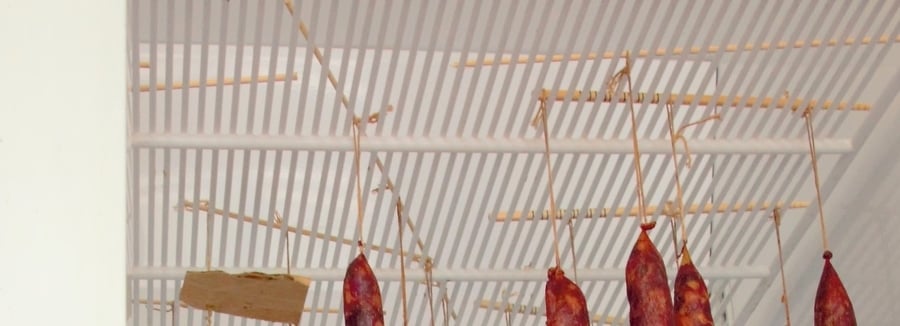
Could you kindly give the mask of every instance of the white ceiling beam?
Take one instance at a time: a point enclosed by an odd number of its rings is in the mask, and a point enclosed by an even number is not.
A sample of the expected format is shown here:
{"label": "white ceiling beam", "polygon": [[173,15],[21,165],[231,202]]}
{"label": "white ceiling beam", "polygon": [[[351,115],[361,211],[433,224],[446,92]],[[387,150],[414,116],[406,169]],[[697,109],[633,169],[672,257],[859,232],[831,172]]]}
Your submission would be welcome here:
{"label": "white ceiling beam", "polygon": [[[133,134],[130,140],[131,146],[142,148],[191,148],[216,149],[296,150],[353,151],[353,145],[350,137],[332,136],[282,136],[260,135],[183,135],[149,134]],[[540,153],[544,151],[543,143],[540,138],[528,139],[499,139],[435,138],[413,137],[363,137],[361,149],[367,152],[445,152],[468,153]],[[806,139],[689,139],[691,154],[808,154],[808,144]],[[551,150],[555,153],[586,153],[629,154],[633,152],[631,140],[587,139],[572,139],[560,140],[551,140]],[[818,154],[840,154],[854,152],[854,146],[850,138],[824,138],[816,140]],[[644,154],[671,154],[671,144],[666,138],[653,140],[641,140],[641,149]]]}
{"label": "white ceiling beam", "polygon": [[[432,274],[432,280],[436,282],[446,281],[467,282],[479,281],[490,282],[515,281],[546,281],[548,272],[544,269],[455,269],[433,269]],[[756,279],[768,276],[770,272],[767,266],[763,265],[723,266],[698,266],[705,279]],[[136,267],[130,268],[127,275],[132,278],[145,279],[182,279],[187,271],[203,271],[203,268],[169,267]],[[343,281],[346,270],[342,268],[304,268],[298,269],[292,268],[292,274],[306,277],[316,281]],[[577,269],[578,281],[624,281],[625,270],[618,268],[609,268],[605,269]],[[377,269],[372,269],[380,281],[401,281],[401,269]],[[285,273],[285,268],[226,268],[220,269],[229,273],[259,272],[273,274]],[[406,269],[406,281],[417,282],[426,281],[424,270],[418,269]],[[668,275],[670,279],[674,280],[676,270],[669,270]]]}

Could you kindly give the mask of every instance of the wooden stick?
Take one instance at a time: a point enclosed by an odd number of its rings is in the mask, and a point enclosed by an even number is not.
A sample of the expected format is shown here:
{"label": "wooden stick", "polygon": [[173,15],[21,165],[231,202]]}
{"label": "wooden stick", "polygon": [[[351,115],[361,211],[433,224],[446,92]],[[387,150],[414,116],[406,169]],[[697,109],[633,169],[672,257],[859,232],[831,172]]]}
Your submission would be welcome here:
{"label": "wooden stick", "polygon": [[[788,209],[806,208],[810,205],[807,201],[795,201],[788,204],[781,202],[774,203],[768,202],[754,202],[727,204],[721,204],[717,207],[710,203],[703,205],[693,204],[686,208],[684,214],[698,214],[723,213],[762,210],[768,210],[776,208],[783,210]],[[585,217],[591,218],[626,217],[638,216],[638,208],[634,207],[629,210],[624,208],[609,209],[611,208],[588,209]],[[504,221],[508,218],[514,221],[523,219],[523,214],[525,220],[535,220],[535,213],[533,210],[524,214],[520,211],[516,211],[511,214],[507,212],[503,211],[496,213],[495,222],[500,222]],[[571,210],[561,210],[557,217],[561,218],[567,214],[571,214],[576,217],[581,215],[580,209],[573,209]],[[540,219],[545,220],[549,219],[549,211],[545,210],[541,214]],[[664,215],[670,215],[676,212],[669,212],[667,206],[662,206]],[[647,206],[647,211],[656,211],[659,206]]]}
{"label": "wooden stick", "polygon": [[[240,84],[250,84],[252,81],[252,76],[242,76],[237,83]],[[200,80],[192,80],[187,83],[190,88],[200,88]],[[218,86],[218,80],[214,78],[206,80],[206,86]],[[176,81],[172,83],[172,88],[174,91],[183,87],[183,82]],[[270,77],[266,75],[259,75],[256,82],[269,82]],[[222,85],[231,85],[235,84],[235,79],[226,77],[223,81]],[[281,82],[286,80],[286,76],[283,74],[276,74],[273,80]],[[151,86],[148,84],[140,84],[140,92],[148,92]],[[166,90],[166,83],[157,83],[155,90]],[[296,72],[292,74],[292,80],[298,80],[298,75]]]}
{"label": "wooden stick", "polygon": [[140,61],[139,64],[139,68],[146,69],[151,67],[149,66],[151,66],[149,61]]}
{"label": "wooden stick", "polygon": [[[792,44],[786,41],[780,41],[775,43],[765,42],[758,44],[748,43],[742,46],[735,44],[730,44],[723,46],[711,45],[706,48],[706,54],[714,54],[719,52],[730,53],[742,51],[750,51],[757,49],[762,51],[771,50],[779,50],[791,48],[797,49],[806,47],[810,48],[876,44],[887,44],[893,42],[900,43],[900,34],[892,40],[888,34],[884,34],[876,39],[870,36],[864,37],[858,40],[852,37],[845,38],[842,42],[836,39],[832,39],[825,41],[817,39],[808,42],[803,40],[797,41]],[[550,56],[542,55],[529,56],[521,55],[514,61],[508,56],[502,56],[499,61],[500,65],[517,64],[525,64],[531,62],[539,63],[548,61],[555,62],[580,60],[585,55],[587,60],[606,59],[611,59],[623,56],[610,51],[600,54],[593,52],[584,55],[579,53],[567,54],[555,54]],[[686,52],[695,55],[701,53],[702,47],[692,47],[687,49],[678,47],[671,49],[659,48],[655,50],[640,50],[635,53],[637,58],[658,57],[669,55],[680,55]],[[464,67],[471,67],[491,65],[495,64],[496,58],[484,58],[484,61],[471,60],[465,61]],[[460,62],[451,63],[453,67],[461,67]]]}
{"label": "wooden stick", "polygon": [[[556,101],[562,101],[570,96],[572,101],[580,100],[584,96],[586,102],[604,102],[609,103],[613,102],[624,103],[628,102],[628,93],[624,92],[617,96],[613,96],[601,91],[593,90],[586,93],[578,90],[572,91],[562,90],[554,91],[546,89],[542,89],[539,95],[539,100],[545,100],[553,96]],[[763,97],[765,98],[747,97],[744,107],[751,107],[759,103],[760,108],[775,108],[780,109],[789,108],[793,111],[816,106],[820,101],[817,100],[796,99],[788,104],[788,99],[784,97],[779,98]],[[735,96],[728,102],[729,95],[721,95],[715,99],[712,95],[684,94],[682,100],[678,105],[690,105],[699,97],[699,106],[708,106],[712,105],[719,106],[737,107],[745,97]],[[871,105],[866,103],[858,103],[851,105],[846,102],[835,103],[831,100],[825,100],[822,104],[822,110],[832,109],[837,110],[867,111],[871,110]],[[664,94],[639,92],[634,98],[635,104],[643,101],[648,98],[651,104],[657,104],[663,101]],[[669,94],[668,101],[670,103],[682,95],[676,94]]]}
{"label": "wooden stick", "polygon": [[[340,312],[339,309],[333,308],[317,308],[313,309],[309,307],[304,307],[303,310],[305,312],[312,312],[321,313],[336,314]],[[174,304],[174,301],[167,301],[164,303],[159,300],[149,300],[142,299],[138,300],[131,300],[141,304],[149,304],[159,306],[170,306]],[[183,308],[191,308],[183,302],[179,301],[179,306]]]}
{"label": "wooden stick", "polygon": [[[496,310],[507,312],[512,312],[517,313],[543,316],[545,313],[537,307],[499,302],[492,302],[489,300],[481,300],[479,304],[480,308]],[[604,316],[600,314],[597,314],[591,317],[591,321],[595,323],[610,324],[625,324],[625,319],[609,316]]]}
{"label": "wooden stick", "polygon": [[[242,216],[234,212],[227,212],[221,209],[213,208],[208,207],[208,201],[199,201],[198,206],[200,211],[211,213],[249,223],[255,223],[259,225],[281,230],[282,225],[276,222],[270,224],[266,219],[259,219],[249,216]],[[357,241],[326,234],[303,229],[297,229],[296,227],[286,226],[287,231],[296,234],[299,232],[301,235],[313,237],[325,240],[342,243],[348,245],[356,245]],[[373,250],[391,254],[398,254],[394,249],[382,247],[375,245],[368,245]],[[185,200],[183,204],[183,208],[188,211],[192,211],[194,203],[190,201]],[[414,261],[423,263],[424,259],[421,255],[412,255]]]}

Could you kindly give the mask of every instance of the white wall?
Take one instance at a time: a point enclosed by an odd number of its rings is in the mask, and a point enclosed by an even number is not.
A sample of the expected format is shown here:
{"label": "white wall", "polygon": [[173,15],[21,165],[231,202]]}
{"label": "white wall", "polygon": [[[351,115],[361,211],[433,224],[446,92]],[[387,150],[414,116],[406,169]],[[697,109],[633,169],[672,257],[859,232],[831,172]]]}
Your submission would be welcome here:
{"label": "white wall", "polygon": [[0,0],[0,153],[0,296],[0,325],[124,325],[126,316],[125,305],[125,128],[126,92],[125,1],[109,0],[77,1],[22,1]]}

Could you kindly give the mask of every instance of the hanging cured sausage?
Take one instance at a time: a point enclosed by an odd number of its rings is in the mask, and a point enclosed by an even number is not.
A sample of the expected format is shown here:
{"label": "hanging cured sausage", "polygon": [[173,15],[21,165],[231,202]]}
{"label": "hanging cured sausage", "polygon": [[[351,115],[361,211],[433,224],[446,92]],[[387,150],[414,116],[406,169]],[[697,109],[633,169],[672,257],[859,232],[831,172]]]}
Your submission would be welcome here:
{"label": "hanging cured sausage", "polygon": [[562,269],[558,267],[553,267],[548,270],[548,282],[545,289],[545,296],[547,320],[546,325],[551,326],[590,326],[590,321],[586,305],[586,301],[584,296],[576,284],[566,277]]}
{"label": "hanging cured sausage", "polygon": [[384,326],[383,318],[382,301],[380,289],[374,274],[367,261],[364,255],[361,252],[351,263],[348,268],[344,279],[343,288],[344,313],[345,325],[350,326]]}
{"label": "hanging cured sausage", "polygon": [[853,307],[849,297],[841,281],[839,276],[830,262],[833,254],[829,251],[825,251],[823,257],[825,261],[823,270],[815,299],[814,312],[815,326],[856,326],[857,324]]}
{"label": "hanging cured sausage", "polygon": [[693,263],[686,245],[682,247],[681,255],[681,259],[675,281],[674,288],[674,294],[675,324],[679,326],[709,326],[714,325],[711,313],[708,290],[704,281],[701,275]]}
{"label": "hanging cured sausage", "polygon": [[647,230],[653,229],[655,222],[651,222],[640,225],[642,230],[632,250],[626,266],[626,280],[627,296],[630,306],[630,326],[660,326],[675,325],[674,320],[673,305],[664,264],[658,251],[647,234]]}

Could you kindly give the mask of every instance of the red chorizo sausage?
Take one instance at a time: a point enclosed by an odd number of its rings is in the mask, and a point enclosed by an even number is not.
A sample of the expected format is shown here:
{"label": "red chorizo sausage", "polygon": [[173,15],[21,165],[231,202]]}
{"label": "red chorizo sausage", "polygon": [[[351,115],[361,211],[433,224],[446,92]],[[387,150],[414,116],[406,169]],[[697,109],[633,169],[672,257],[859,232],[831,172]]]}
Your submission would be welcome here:
{"label": "red chorizo sausage", "polygon": [[688,249],[685,245],[682,249],[680,265],[676,276],[674,287],[674,307],[676,316],[675,323],[678,326],[710,326],[714,325],[711,313],[708,290],[706,285],[701,275],[692,262]]}
{"label": "red chorizo sausage", "polygon": [[823,270],[817,290],[814,307],[814,322],[815,326],[856,326],[857,324],[853,307],[849,297],[841,281],[839,276],[830,262],[832,255],[831,251],[825,251],[823,257],[825,261]]}
{"label": "red chorizo sausage", "polygon": [[548,280],[545,290],[545,299],[547,320],[546,325],[551,326],[590,326],[590,321],[586,305],[586,301],[584,295],[574,282],[564,276],[563,270],[559,266],[548,269]]}
{"label": "red chorizo sausage", "polygon": [[629,317],[631,326],[674,326],[674,311],[665,266],[658,251],[646,233],[655,226],[655,222],[640,225],[642,230],[632,250],[626,266],[626,292],[630,307]]}
{"label": "red chorizo sausage", "polygon": [[344,318],[346,326],[384,326],[381,294],[379,286],[374,274],[364,255],[361,252],[351,263],[348,267],[343,284]]}

